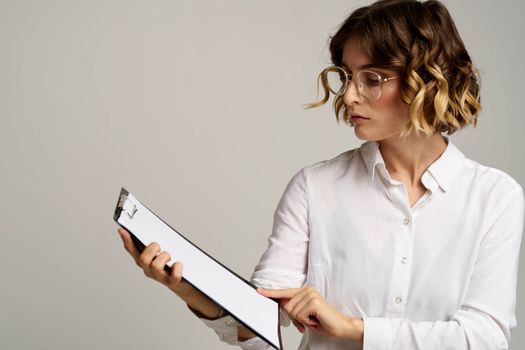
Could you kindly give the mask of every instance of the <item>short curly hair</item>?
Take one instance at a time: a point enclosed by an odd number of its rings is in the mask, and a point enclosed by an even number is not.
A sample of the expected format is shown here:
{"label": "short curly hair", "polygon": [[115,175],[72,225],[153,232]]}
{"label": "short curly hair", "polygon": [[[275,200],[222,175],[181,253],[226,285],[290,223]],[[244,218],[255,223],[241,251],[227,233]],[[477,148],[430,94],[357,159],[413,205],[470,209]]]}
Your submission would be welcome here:
{"label": "short curly hair", "polygon": [[[399,136],[405,137],[414,131],[429,136],[436,132],[447,132],[449,135],[469,124],[477,125],[477,116],[481,110],[480,97],[480,79],[449,12],[443,4],[436,0],[421,2],[414,0],[382,0],[356,10],[340,25],[336,33],[329,37],[329,47],[332,63],[341,67],[344,45],[351,36],[359,37],[375,66],[397,71],[401,77],[401,98],[410,108],[410,120]],[[338,123],[341,118],[347,123],[351,125],[349,115],[341,94],[335,97],[333,105]],[[329,91],[326,82],[321,80],[321,74],[317,80],[323,85],[324,97],[319,101],[307,104],[304,108],[314,108],[325,104],[329,98]]]}

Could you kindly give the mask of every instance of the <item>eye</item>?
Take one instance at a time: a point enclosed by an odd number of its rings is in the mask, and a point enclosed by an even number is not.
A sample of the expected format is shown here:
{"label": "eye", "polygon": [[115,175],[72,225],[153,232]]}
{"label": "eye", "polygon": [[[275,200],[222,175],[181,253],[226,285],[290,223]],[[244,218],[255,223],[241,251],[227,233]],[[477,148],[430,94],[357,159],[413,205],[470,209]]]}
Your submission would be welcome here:
{"label": "eye", "polygon": [[378,86],[381,84],[381,80],[380,76],[372,72],[363,72],[363,76],[361,79],[367,86],[372,87]]}

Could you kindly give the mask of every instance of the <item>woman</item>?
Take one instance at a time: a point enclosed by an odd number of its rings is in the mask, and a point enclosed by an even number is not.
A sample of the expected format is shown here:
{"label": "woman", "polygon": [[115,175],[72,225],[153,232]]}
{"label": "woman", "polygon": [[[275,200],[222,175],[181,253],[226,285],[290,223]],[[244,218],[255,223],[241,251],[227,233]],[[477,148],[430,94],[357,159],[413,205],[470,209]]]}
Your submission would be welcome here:
{"label": "woman", "polygon": [[[523,224],[524,202],[522,187],[507,174],[466,158],[442,132],[451,133],[475,122],[480,109],[478,80],[470,58],[446,8],[439,1],[384,0],[356,10],[345,21],[330,41],[331,66],[322,71],[319,78],[325,92],[324,99],[307,107],[320,106],[328,101],[329,93],[333,93],[336,117],[352,125],[358,138],[365,141],[360,147],[301,169],[290,181],[276,209],[269,245],[252,275],[252,281],[263,295],[280,299],[285,314],[303,335],[300,349],[507,349],[510,339],[510,329],[516,326],[515,314],[517,270]],[[170,276],[162,269],[169,257],[157,244],[150,244],[140,256],[133,246],[127,232],[119,230],[126,248],[148,276],[168,286],[186,302],[192,311],[217,332],[222,340],[246,349],[266,349],[267,345],[220,310],[215,304],[181,280],[182,264],[177,261]]]}

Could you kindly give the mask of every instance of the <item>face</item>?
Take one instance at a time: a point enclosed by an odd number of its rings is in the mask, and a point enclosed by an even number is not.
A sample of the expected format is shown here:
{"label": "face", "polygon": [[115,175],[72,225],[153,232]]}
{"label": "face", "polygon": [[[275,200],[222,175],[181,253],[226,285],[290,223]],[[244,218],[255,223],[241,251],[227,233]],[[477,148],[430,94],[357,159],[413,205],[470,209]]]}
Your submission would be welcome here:
{"label": "face", "polygon": [[[398,78],[382,83],[381,96],[376,101],[369,101],[359,95],[353,82],[350,82],[343,96],[343,101],[347,107],[350,116],[359,115],[369,119],[359,118],[356,119],[352,118],[352,123],[357,137],[362,140],[371,141],[379,141],[397,138],[400,133],[409,120],[409,108],[402,100],[400,94],[400,79]],[[366,65],[371,63],[370,57],[362,45],[358,37],[353,36],[346,43],[343,50],[343,64],[348,73],[356,73]],[[399,74],[392,70],[381,69],[372,67],[366,69],[379,73],[382,77],[387,78],[396,76]]]}

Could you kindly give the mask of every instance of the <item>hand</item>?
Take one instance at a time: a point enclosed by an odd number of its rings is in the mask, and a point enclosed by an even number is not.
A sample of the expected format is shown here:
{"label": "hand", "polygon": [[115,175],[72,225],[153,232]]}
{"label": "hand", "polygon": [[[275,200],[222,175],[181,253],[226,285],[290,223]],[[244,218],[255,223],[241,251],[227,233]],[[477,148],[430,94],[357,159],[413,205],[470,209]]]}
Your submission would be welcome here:
{"label": "hand", "polygon": [[276,298],[280,300],[280,305],[287,313],[294,324],[302,334],[306,327],[330,336],[349,339],[362,343],[364,332],[364,324],[362,318],[349,317],[337,311],[322,298],[314,287],[304,287],[300,288],[273,290],[258,288],[257,291],[261,294],[267,297]]}
{"label": "hand", "polygon": [[175,262],[172,266],[172,270],[169,274],[164,268],[165,264],[171,259],[169,253],[160,250],[160,246],[154,242],[145,247],[142,253],[139,252],[132,242],[131,237],[128,231],[122,228],[119,228],[118,232],[122,239],[126,251],[130,254],[137,264],[143,271],[146,276],[166,286],[181,297],[186,293],[188,284],[186,283],[182,283],[182,274],[183,266],[181,262]]}
{"label": "hand", "polygon": [[172,266],[172,270],[170,274],[163,268],[170,259],[170,255],[166,252],[160,252],[160,246],[156,243],[151,243],[140,253],[134,245],[129,232],[122,228],[117,231],[122,238],[125,248],[135,261],[137,265],[141,268],[146,276],[166,286],[181,298],[187,304],[191,311],[199,317],[203,317],[209,319],[217,318],[220,313],[221,308],[205,295],[186,281],[182,279],[183,266],[181,262],[175,262]]}

